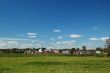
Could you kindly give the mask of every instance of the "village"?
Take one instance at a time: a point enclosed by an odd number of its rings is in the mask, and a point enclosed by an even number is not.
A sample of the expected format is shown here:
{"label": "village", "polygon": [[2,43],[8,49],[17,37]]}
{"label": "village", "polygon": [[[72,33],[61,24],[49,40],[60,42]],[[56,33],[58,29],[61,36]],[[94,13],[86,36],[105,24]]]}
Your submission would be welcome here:
{"label": "village", "polygon": [[2,49],[1,47],[0,52],[1,53],[9,53],[22,54],[20,53],[25,54],[64,54],[79,55],[92,55],[101,54],[106,55],[110,55],[110,39],[108,39],[107,38],[106,43],[104,48],[100,47],[96,47],[96,49],[90,49],[85,46],[86,45],[81,46],[81,48],[73,48],[59,49],[58,48],[56,49],[53,48],[49,49],[44,47],[38,48],[8,48]]}
{"label": "village", "polygon": [[81,55],[86,54],[92,54],[90,55],[99,54],[107,54],[107,49],[105,48],[103,49],[99,47],[95,49],[86,49],[86,46],[82,46],[81,50],[80,48],[63,49],[54,49],[40,48],[25,48],[21,49],[17,48],[5,49],[0,49],[0,53],[17,53],[15,54],[19,53],[30,54],[52,54],[50,53],[57,54],[72,54],[77,55],[81,54],[79,55],[83,54]]}

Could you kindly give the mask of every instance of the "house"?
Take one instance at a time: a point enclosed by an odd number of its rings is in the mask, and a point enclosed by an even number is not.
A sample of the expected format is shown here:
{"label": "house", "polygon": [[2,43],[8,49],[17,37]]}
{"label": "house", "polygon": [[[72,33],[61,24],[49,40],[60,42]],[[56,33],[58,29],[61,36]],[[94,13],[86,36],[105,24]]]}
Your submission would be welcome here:
{"label": "house", "polygon": [[40,49],[39,47],[39,53],[42,53],[43,52],[41,47]]}
{"label": "house", "polygon": [[66,49],[64,49],[63,51],[62,49],[62,54],[70,54],[70,50]]}
{"label": "house", "polygon": [[96,52],[96,50],[86,50],[86,54],[95,54]]}
{"label": "house", "polygon": [[99,51],[96,51],[96,54],[101,54],[103,52]]}
{"label": "house", "polygon": [[76,54],[86,54],[86,51],[82,50],[78,50],[80,51],[76,51]]}
{"label": "house", "polygon": [[80,54],[83,53],[79,50],[76,50],[75,53],[76,54]]}
{"label": "house", "polygon": [[54,49],[53,52],[54,53],[58,54],[59,52],[59,50],[58,49]]}

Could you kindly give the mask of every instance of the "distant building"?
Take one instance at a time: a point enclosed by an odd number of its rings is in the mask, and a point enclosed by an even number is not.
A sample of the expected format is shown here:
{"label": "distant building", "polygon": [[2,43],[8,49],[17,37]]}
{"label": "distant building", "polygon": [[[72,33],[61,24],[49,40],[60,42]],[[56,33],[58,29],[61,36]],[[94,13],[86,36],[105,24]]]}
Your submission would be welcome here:
{"label": "distant building", "polygon": [[53,52],[53,53],[57,53],[58,55],[59,51],[58,49],[54,49]]}
{"label": "distant building", "polygon": [[39,50],[39,53],[42,53],[43,52],[41,47]]}
{"label": "distant building", "polygon": [[70,54],[70,51],[68,50],[64,50],[63,49],[62,54]]}
{"label": "distant building", "polygon": [[96,51],[96,55],[97,54],[103,53],[100,51]]}

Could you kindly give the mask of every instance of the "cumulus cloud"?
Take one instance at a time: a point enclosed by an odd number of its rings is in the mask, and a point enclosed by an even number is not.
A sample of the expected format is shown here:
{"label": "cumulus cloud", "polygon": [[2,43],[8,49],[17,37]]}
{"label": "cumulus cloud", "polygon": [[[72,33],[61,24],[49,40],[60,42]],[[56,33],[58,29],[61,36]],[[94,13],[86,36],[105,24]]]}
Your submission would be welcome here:
{"label": "cumulus cloud", "polygon": [[57,29],[52,31],[56,32],[61,32],[61,30]]}
{"label": "cumulus cloud", "polygon": [[31,38],[36,38],[38,34],[36,33],[27,33],[28,37]]}
{"label": "cumulus cloud", "polygon": [[72,34],[68,36],[71,38],[79,38],[83,35],[76,34]]}
{"label": "cumulus cloud", "polygon": [[6,46],[7,44],[3,41],[0,40],[0,47]]}
{"label": "cumulus cloud", "polygon": [[66,44],[69,43],[73,43],[77,42],[73,40],[71,41],[63,41],[62,43]]}
{"label": "cumulus cloud", "polygon": [[60,36],[57,38],[61,39],[64,37]]}
{"label": "cumulus cloud", "polygon": [[108,37],[101,37],[100,40],[105,41],[110,38]]}
{"label": "cumulus cloud", "polygon": [[36,40],[32,41],[34,40],[19,40],[21,41],[15,40],[0,40],[0,48],[38,48],[42,46],[40,45],[45,45],[39,41],[34,41]]}
{"label": "cumulus cloud", "polygon": [[88,40],[95,41],[107,41],[105,40],[109,39],[109,37],[103,37],[99,38],[91,38]]}
{"label": "cumulus cloud", "polygon": [[15,41],[9,40],[1,40],[0,43],[0,49],[1,47],[4,48],[11,48],[19,46],[18,45],[18,41],[13,40]]}
{"label": "cumulus cloud", "polygon": [[36,36],[38,34],[36,33],[27,33],[27,35],[32,36]]}
{"label": "cumulus cloud", "polygon": [[64,48],[62,49],[66,48],[70,48],[75,47],[76,40],[75,42],[75,40],[72,40],[68,41],[58,41],[54,44],[52,45],[55,47],[60,48]]}
{"label": "cumulus cloud", "polygon": [[19,43],[19,48],[39,48],[43,45],[42,44],[37,42],[29,43],[23,42],[25,43],[20,44],[22,43]]}
{"label": "cumulus cloud", "polygon": [[88,40],[95,41],[99,40],[99,38],[91,38]]}
{"label": "cumulus cloud", "polygon": [[75,42],[77,41],[73,40],[68,40],[70,41],[62,41],[52,42],[46,47],[50,49],[52,48],[55,49],[62,49],[75,47]]}
{"label": "cumulus cloud", "polygon": [[33,44],[29,43],[24,43],[18,47],[22,48],[33,48]]}
{"label": "cumulus cloud", "polygon": [[14,45],[18,44],[18,41],[7,41],[7,44],[14,44]]}
{"label": "cumulus cloud", "polygon": [[38,36],[27,36],[30,38],[36,38]]}
{"label": "cumulus cloud", "polygon": [[76,42],[77,41],[71,40],[73,41],[59,41],[55,43],[57,44],[72,44]]}
{"label": "cumulus cloud", "polygon": [[19,40],[17,41],[23,40],[27,40],[29,39],[25,39],[17,38],[0,38],[0,40]]}

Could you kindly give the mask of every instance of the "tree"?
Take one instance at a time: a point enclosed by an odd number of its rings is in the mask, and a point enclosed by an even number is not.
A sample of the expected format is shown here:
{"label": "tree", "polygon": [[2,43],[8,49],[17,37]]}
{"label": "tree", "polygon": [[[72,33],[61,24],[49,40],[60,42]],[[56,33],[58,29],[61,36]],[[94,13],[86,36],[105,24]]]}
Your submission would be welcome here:
{"label": "tree", "polygon": [[85,45],[83,46],[82,47],[83,52],[81,53],[86,54],[86,46]]}
{"label": "tree", "polygon": [[110,38],[106,40],[106,48],[108,49],[106,49],[109,56],[110,56]]}
{"label": "tree", "polygon": [[105,46],[105,48],[103,48],[103,52],[106,53],[108,52],[108,50]]}
{"label": "tree", "polygon": [[81,49],[78,48],[75,50],[79,51]]}
{"label": "tree", "polygon": [[97,47],[96,50],[97,51],[98,51],[102,52],[102,48],[101,47]]}
{"label": "tree", "polygon": [[83,51],[86,51],[86,46],[82,46]]}
{"label": "tree", "polygon": [[109,50],[110,48],[110,38],[106,40],[106,45]]}
{"label": "tree", "polygon": [[71,48],[70,53],[71,51],[71,54],[75,53],[76,49],[75,48]]}
{"label": "tree", "polygon": [[47,49],[46,48],[42,48],[43,51]]}

